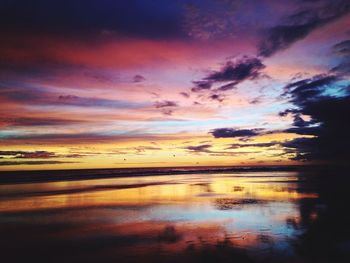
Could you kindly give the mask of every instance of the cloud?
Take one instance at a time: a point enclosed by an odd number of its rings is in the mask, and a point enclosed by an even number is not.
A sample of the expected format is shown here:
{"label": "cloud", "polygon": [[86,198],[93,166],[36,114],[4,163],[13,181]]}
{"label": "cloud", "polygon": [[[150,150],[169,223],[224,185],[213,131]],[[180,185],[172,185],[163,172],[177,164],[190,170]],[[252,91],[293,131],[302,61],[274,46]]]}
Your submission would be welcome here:
{"label": "cloud", "polygon": [[15,158],[32,159],[45,159],[54,158],[58,156],[55,153],[46,151],[35,151],[33,152],[24,152],[19,155],[18,154]]}
{"label": "cloud", "polygon": [[[293,109],[288,109],[280,115],[290,114],[294,117],[293,126],[285,131],[303,135],[308,135],[312,137],[298,138],[283,144],[285,148],[295,151],[295,155],[292,159],[307,161],[310,160],[318,160],[330,162],[346,162],[350,159],[350,154],[349,150],[350,144],[349,136],[350,132],[350,93],[348,87],[350,83],[343,80],[339,77],[334,75],[317,75],[312,78],[306,79],[291,83],[286,86],[286,93],[291,103],[296,107]],[[303,116],[307,116],[309,120],[305,121]]]}
{"label": "cloud", "polygon": [[264,97],[262,94],[261,96],[259,96],[248,101],[250,104],[256,105],[262,102]]}
{"label": "cloud", "polygon": [[13,127],[25,127],[46,126],[60,126],[73,125],[82,123],[86,122],[82,120],[77,120],[54,118],[34,118],[20,117],[18,118],[6,118],[0,119],[0,126]]}
{"label": "cloud", "polygon": [[161,109],[162,114],[166,115],[168,116],[173,114],[174,110],[175,107],[179,107],[178,106],[177,102],[173,101],[166,100],[162,101],[158,101],[154,103],[155,108],[160,109]]}
{"label": "cloud", "polygon": [[133,77],[133,82],[136,83],[144,82],[146,79],[144,76],[138,74]]}
{"label": "cloud", "polygon": [[29,84],[24,84],[19,86],[11,84],[3,85],[5,84],[0,84],[0,98],[8,102],[19,102],[24,103],[27,105],[36,105],[34,106],[43,105],[67,106],[86,107],[115,108],[140,108],[145,107],[150,105],[147,103],[140,103],[132,102],[125,100],[119,100],[102,98],[94,97],[85,97],[79,96],[72,94],[61,94],[54,92],[47,91],[44,87],[33,86]]}
{"label": "cloud", "polygon": [[344,56],[350,56],[350,40],[345,40],[333,46],[333,51],[338,54]]}
{"label": "cloud", "polygon": [[296,138],[294,139],[283,143],[282,146],[286,148],[284,153],[282,154],[293,154],[293,156],[289,158],[292,160],[301,161],[303,161],[311,160],[315,159],[315,156],[311,156],[311,152],[314,151],[315,147],[317,147],[317,143],[315,139],[316,138]]}
{"label": "cloud", "polygon": [[189,98],[190,96],[191,95],[187,92],[180,92],[179,94],[185,98]]}
{"label": "cloud", "polygon": [[268,57],[281,50],[287,49],[294,43],[308,36],[312,31],[329,23],[341,17],[350,11],[350,3],[346,0],[334,0],[330,1],[323,1],[321,6],[316,3],[303,10],[289,16],[282,23],[267,30],[259,45],[258,50],[260,56]]}
{"label": "cloud", "polygon": [[98,132],[80,132],[62,133],[58,132],[54,133],[19,133],[3,135],[0,138],[0,144],[5,145],[69,145],[90,144],[124,142],[128,142],[132,140],[152,141],[163,140],[170,140],[174,139],[174,135],[169,134],[149,133],[141,133],[137,131],[133,132],[125,132],[121,134],[117,134]]}
{"label": "cloud", "polygon": [[281,142],[273,141],[272,142],[266,143],[253,143],[239,144],[241,143],[232,144],[227,148],[225,149],[236,149],[248,147],[261,147],[265,148],[276,146],[281,144]]}
{"label": "cloud", "polygon": [[258,77],[260,73],[258,72],[265,67],[262,63],[258,58],[254,58],[244,57],[244,58],[235,62],[230,61],[226,63],[226,65],[219,71],[215,71],[208,75],[205,80],[217,82],[233,81],[240,81],[244,80],[248,78],[253,79]]}
{"label": "cloud", "polygon": [[174,110],[170,109],[162,109],[161,111],[163,114],[164,115],[170,116],[171,115],[174,113]]}
{"label": "cloud", "polygon": [[188,146],[184,149],[186,149],[192,152],[193,152],[207,153],[212,152],[208,149],[212,147],[212,145],[210,144],[201,144],[203,145],[193,146]]}
{"label": "cloud", "polygon": [[73,163],[78,163],[76,162],[57,161],[0,161],[0,166],[4,166],[21,165],[37,165],[54,164],[64,164]]}
{"label": "cloud", "polygon": [[209,81],[203,80],[199,81],[195,81],[191,82],[196,86],[191,89],[192,92],[198,92],[203,90],[207,90],[211,89],[213,83]]}
{"label": "cloud", "polygon": [[191,153],[196,154],[206,154],[212,156],[235,156],[245,154],[250,154],[254,152],[241,152],[223,151],[219,151],[209,149],[213,147],[213,145],[209,144],[202,144],[200,145],[192,146],[188,146],[183,149],[185,149]]}
{"label": "cloud", "polygon": [[304,79],[294,82],[290,83],[284,87],[285,93],[282,95],[290,97],[290,101],[299,106],[300,106],[313,100],[318,99],[323,96],[324,92],[328,89],[335,88],[335,84],[339,79],[339,77],[335,75],[320,74],[322,75],[317,75],[311,78]]}
{"label": "cloud", "polygon": [[148,151],[156,151],[161,150],[163,149],[159,147],[149,146],[138,146],[131,149],[134,150],[136,154],[142,154]]}
{"label": "cloud", "polygon": [[215,138],[225,138],[244,137],[252,137],[257,136],[263,134],[263,132],[264,130],[259,128],[253,129],[245,129],[225,128],[217,128],[219,129],[215,129],[210,132]]}
{"label": "cloud", "polygon": [[[92,107],[113,108],[135,108],[145,106],[145,104],[141,104],[129,102],[127,101],[98,98],[81,97],[73,95],[59,95],[56,104],[75,106],[82,107]],[[52,103],[55,104],[55,102]]]}
{"label": "cloud", "polygon": [[256,79],[261,76],[261,71],[266,67],[259,58],[251,57],[244,56],[244,57],[235,61],[228,61],[220,70],[211,72],[205,77],[201,80],[192,82],[196,86],[192,88],[192,92],[198,92],[204,90],[211,90],[214,84],[219,84],[219,87],[216,88],[215,91],[225,91],[234,89],[240,83],[246,80],[252,80]]}
{"label": "cloud", "polygon": [[225,96],[224,96],[220,94],[211,94],[208,98],[211,100],[215,101],[222,102],[225,100]]}
{"label": "cloud", "polygon": [[333,50],[335,54],[336,54],[340,57],[340,61],[339,64],[332,69],[332,72],[346,75],[350,73],[350,40],[345,40],[333,46]]}
{"label": "cloud", "polygon": [[55,153],[54,152],[42,151],[32,151],[34,152],[26,151],[0,151],[0,156],[4,156],[12,158],[18,158],[33,159],[31,158],[44,159],[53,158],[57,157]]}
{"label": "cloud", "polygon": [[85,155],[77,154],[58,154],[54,152],[44,151],[0,151],[0,156],[3,157],[14,159],[42,159],[61,158],[78,158],[83,156]]}
{"label": "cloud", "polygon": [[158,101],[154,103],[154,106],[157,108],[175,107],[179,106],[178,105],[175,101],[163,100],[165,101]]}
{"label": "cloud", "polygon": [[[118,79],[115,75],[111,75],[104,72],[98,71],[90,71],[88,70],[83,72],[83,76],[88,78],[101,84],[110,84],[110,85],[118,83],[117,81]],[[70,66],[73,68],[75,67]],[[79,67],[78,68],[79,70]]]}

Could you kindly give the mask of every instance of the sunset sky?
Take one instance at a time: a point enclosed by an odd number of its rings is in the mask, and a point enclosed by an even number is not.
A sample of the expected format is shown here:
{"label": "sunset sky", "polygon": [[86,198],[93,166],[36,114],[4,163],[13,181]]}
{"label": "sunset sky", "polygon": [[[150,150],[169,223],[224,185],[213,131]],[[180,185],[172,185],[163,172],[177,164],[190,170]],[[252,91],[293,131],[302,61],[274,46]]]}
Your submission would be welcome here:
{"label": "sunset sky", "polygon": [[350,126],[350,2],[346,0],[291,0],[287,1],[255,0],[130,0],[126,1],[94,0],[9,1],[2,0],[0,6],[0,170],[17,170],[138,167],[300,164],[348,160]]}

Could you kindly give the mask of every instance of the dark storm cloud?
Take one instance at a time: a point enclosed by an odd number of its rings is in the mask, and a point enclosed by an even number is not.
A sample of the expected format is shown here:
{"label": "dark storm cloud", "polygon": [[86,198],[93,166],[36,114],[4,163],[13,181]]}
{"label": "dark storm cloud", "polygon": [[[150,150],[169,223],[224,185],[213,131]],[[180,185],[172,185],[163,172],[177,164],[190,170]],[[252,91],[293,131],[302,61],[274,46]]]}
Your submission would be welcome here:
{"label": "dark storm cloud", "polygon": [[148,37],[155,38],[164,38],[184,36],[181,19],[181,6],[175,1],[170,1],[154,0],[150,1],[136,0],[131,1],[91,0],[53,0],[49,1],[43,0],[31,1],[20,0],[16,1],[0,1],[0,28],[10,31],[62,33],[64,34],[78,32],[82,33],[99,32],[107,34],[114,33],[130,36]]}
{"label": "dark storm cloud", "polygon": [[259,50],[259,55],[266,57],[270,56],[281,50],[287,49],[289,47],[294,43],[304,38],[314,30],[331,22],[350,12],[350,2],[347,0],[333,0],[331,1],[318,1],[321,3],[316,3],[298,12],[287,17],[285,21],[282,21],[280,25],[275,26],[267,30],[258,48]]}
{"label": "dark storm cloud", "polygon": [[[349,136],[350,132],[350,95],[348,87],[344,85],[344,81],[339,77],[332,75],[319,75],[312,78],[306,79],[291,83],[286,86],[286,95],[290,97],[290,101],[294,104],[295,108],[281,113],[281,115],[291,114],[294,118],[293,127],[286,130],[286,132],[290,132],[302,135],[309,135],[314,137],[304,138],[298,138],[283,144],[285,148],[294,150],[296,154],[292,159],[301,160],[320,160],[332,162],[345,162],[349,160],[350,156],[349,148],[350,144]],[[302,116],[308,116],[310,120],[305,121]]]}
{"label": "dark storm cloud", "polygon": [[192,82],[196,86],[192,88],[192,92],[197,92],[203,90],[207,90],[211,89],[214,84],[219,84],[221,85],[214,90],[219,91],[225,91],[234,89],[240,83],[246,80],[252,80],[256,79],[261,76],[261,72],[265,67],[261,60],[257,58],[245,56],[241,59],[234,61],[230,61],[226,62],[224,66],[220,70],[211,72],[205,77],[201,80]]}
{"label": "dark storm cloud", "polygon": [[245,129],[225,128],[217,128],[219,129],[215,129],[210,132],[215,138],[225,138],[244,137],[252,137],[257,136],[263,134],[263,129],[258,129],[260,128],[254,129]]}

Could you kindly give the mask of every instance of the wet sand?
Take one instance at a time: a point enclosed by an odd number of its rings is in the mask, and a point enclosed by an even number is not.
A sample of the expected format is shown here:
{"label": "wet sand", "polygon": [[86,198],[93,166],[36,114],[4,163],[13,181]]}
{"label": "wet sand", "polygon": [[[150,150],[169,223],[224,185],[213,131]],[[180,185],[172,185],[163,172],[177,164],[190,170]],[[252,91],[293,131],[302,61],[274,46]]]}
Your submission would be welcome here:
{"label": "wet sand", "polygon": [[305,173],[298,171],[277,171],[233,172],[217,173],[212,172],[156,176],[143,176],[69,181],[20,183],[3,183],[0,187],[0,233],[1,257],[3,262],[211,262],[350,262],[350,219],[348,211],[348,179],[344,171],[332,174],[312,173]]}

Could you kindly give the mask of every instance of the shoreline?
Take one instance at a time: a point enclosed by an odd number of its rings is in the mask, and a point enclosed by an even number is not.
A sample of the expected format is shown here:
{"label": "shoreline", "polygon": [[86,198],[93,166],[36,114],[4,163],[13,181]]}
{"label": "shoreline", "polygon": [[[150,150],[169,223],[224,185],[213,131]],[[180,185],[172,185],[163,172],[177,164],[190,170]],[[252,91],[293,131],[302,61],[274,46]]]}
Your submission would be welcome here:
{"label": "shoreline", "polygon": [[16,171],[0,171],[0,184],[40,183],[48,182],[69,181],[90,180],[97,179],[120,178],[128,177],[157,176],[187,174],[200,173],[204,174],[215,173],[228,173],[233,172],[237,173],[256,172],[272,172],[313,171],[317,170],[322,171],[336,170],[338,171],[349,167],[329,166],[310,166],[295,165],[293,166],[247,166],[215,167],[179,167],[157,168],[124,168],[102,169],[57,170]]}

